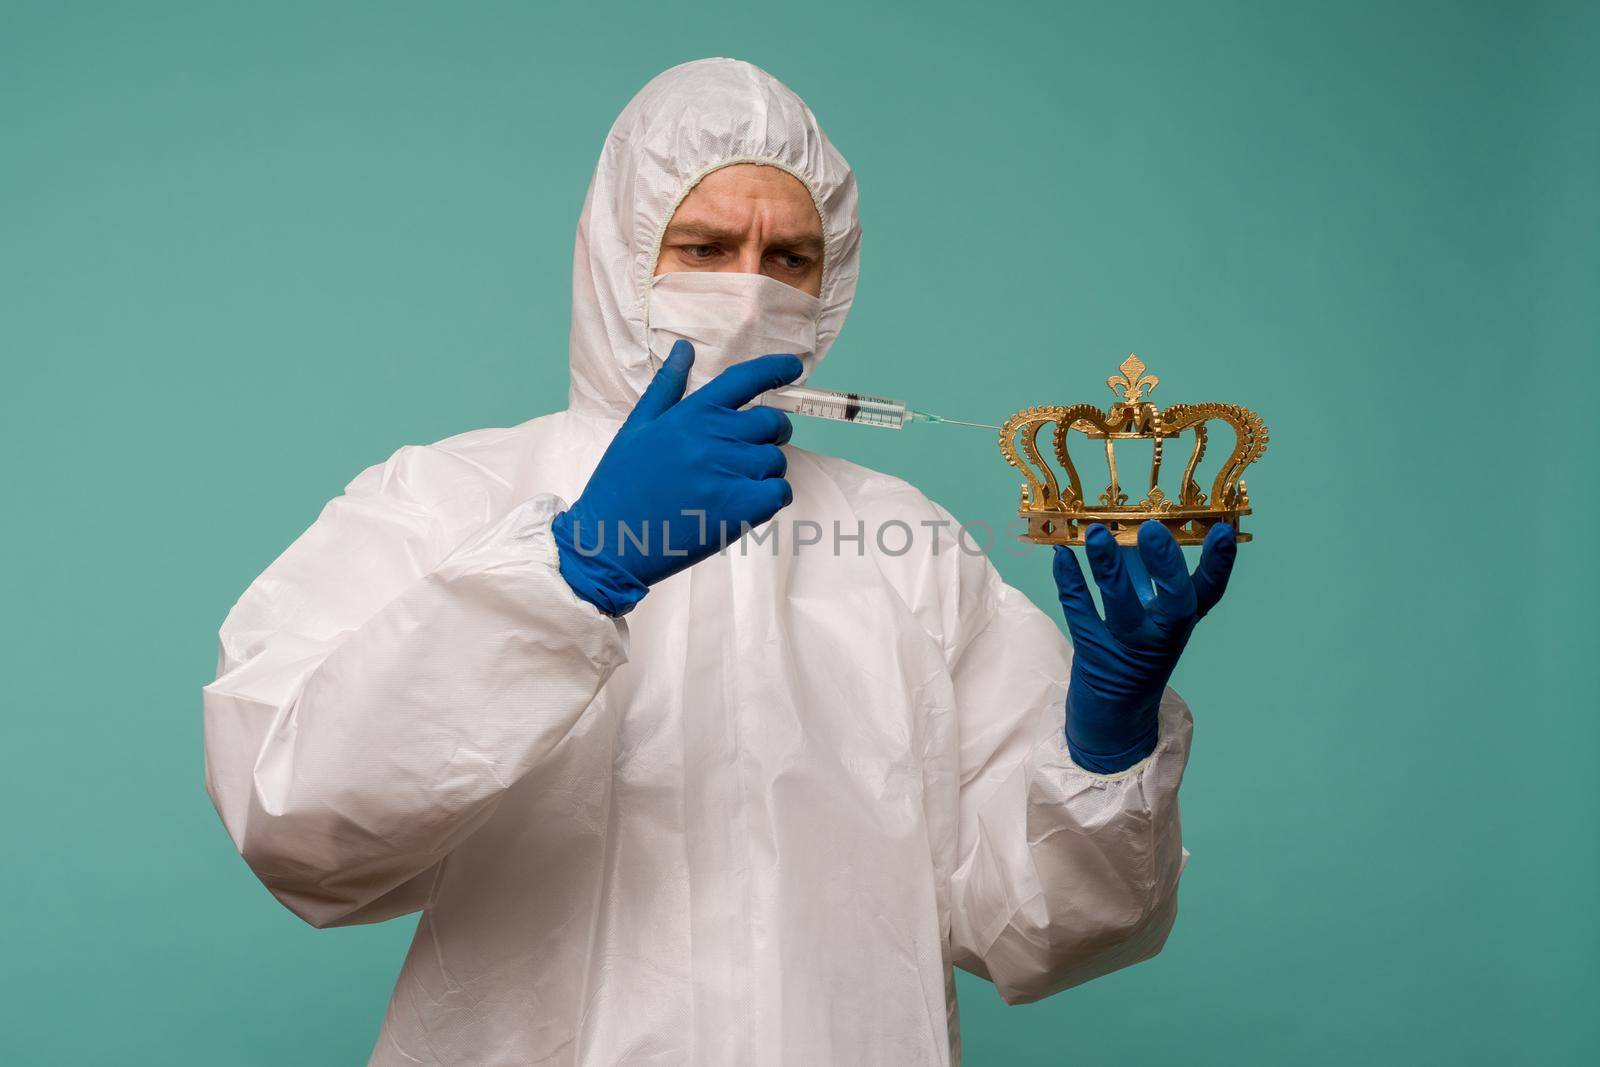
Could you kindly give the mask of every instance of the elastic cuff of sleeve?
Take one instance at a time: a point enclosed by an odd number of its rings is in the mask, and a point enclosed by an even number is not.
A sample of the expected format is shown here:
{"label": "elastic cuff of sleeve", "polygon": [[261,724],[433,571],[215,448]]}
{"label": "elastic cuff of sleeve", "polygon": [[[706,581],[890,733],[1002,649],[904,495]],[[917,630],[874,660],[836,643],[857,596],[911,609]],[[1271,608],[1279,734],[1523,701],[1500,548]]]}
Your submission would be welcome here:
{"label": "elastic cuff of sleeve", "polygon": [[1148,716],[1148,727],[1129,745],[1120,751],[1111,753],[1087,751],[1075,742],[1072,735],[1073,716],[1069,698],[1066,716],[1065,739],[1069,754],[1075,765],[1091,773],[1103,775],[1115,774],[1125,771],[1146,759],[1155,751],[1160,737],[1159,712],[1153,710]]}
{"label": "elastic cuff of sleeve", "polygon": [[559,568],[559,559],[551,527],[555,517],[567,507],[565,501],[553,494],[541,494],[531,498],[514,511],[514,523],[510,531],[511,536],[530,551],[534,557],[554,570]]}
{"label": "elastic cuff of sleeve", "polygon": [[648,587],[600,550],[587,555],[573,539],[573,524],[570,511],[561,511],[552,522],[551,531],[559,559],[559,571],[575,594],[609,617],[621,617],[631,611],[648,591]]}

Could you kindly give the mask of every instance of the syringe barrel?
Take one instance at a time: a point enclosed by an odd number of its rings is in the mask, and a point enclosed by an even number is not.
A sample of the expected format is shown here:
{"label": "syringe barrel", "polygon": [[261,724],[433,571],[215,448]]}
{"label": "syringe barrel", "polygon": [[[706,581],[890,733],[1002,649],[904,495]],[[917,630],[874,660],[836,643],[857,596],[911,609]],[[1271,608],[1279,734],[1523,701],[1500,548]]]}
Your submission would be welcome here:
{"label": "syringe barrel", "polygon": [[857,393],[822,390],[804,386],[788,386],[763,393],[756,401],[763,405],[794,413],[859,424],[902,429],[909,415],[907,405],[901,401]]}

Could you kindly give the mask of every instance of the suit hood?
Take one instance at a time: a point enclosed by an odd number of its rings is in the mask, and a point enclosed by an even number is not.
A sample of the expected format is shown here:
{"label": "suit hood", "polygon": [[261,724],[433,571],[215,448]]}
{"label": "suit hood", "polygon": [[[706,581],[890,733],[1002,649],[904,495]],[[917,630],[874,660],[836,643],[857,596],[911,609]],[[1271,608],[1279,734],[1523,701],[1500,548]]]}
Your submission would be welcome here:
{"label": "suit hood", "polygon": [[806,185],[822,219],[824,247],[816,358],[819,363],[841,329],[854,297],[858,272],[860,233],[854,176],[848,163],[826,138],[814,115],[795,93],[765,71],[742,61],[720,58],[685,63],[653,78],[627,105],[609,131],[583,205],[574,252],[569,407],[591,413],[625,416],[655,373],[647,341],[647,302],[663,231],[680,202],[708,173],[738,162],[780,167]]}

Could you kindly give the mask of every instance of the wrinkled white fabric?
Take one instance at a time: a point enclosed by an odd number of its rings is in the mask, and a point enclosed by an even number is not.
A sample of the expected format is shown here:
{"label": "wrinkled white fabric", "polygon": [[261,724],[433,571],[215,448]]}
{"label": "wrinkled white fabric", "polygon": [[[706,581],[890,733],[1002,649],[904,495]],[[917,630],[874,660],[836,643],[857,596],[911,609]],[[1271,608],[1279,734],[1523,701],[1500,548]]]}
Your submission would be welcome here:
{"label": "wrinkled white fabric", "polygon": [[755,274],[708,272],[674,272],[654,277],[650,290],[647,313],[648,344],[657,367],[664,363],[676,340],[688,340],[695,345],[695,361],[688,379],[688,390],[697,389],[733,364],[760,355],[781,353],[798,356],[804,369],[797,383],[808,378],[817,357],[817,326],[821,305],[820,299],[773,278]]}
{"label": "wrinkled white fabric", "polygon": [[[371,1059],[374,1064],[948,1064],[960,1060],[952,965],[989,977],[1008,1002],[1029,1001],[1155,954],[1172,924],[1182,860],[1177,796],[1191,729],[1186,708],[1168,692],[1156,753],[1120,776],[1098,777],[1072,765],[1062,739],[1070,651],[1058,625],[958,543],[949,515],[903,481],[833,458],[788,447],[794,503],[772,524],[780,543],[737,546],[655,586],[625,623],[604,617],[572,594],[557,571],[548,521],[578,493],[649,373],[643,301],[660,229],[687,184],[720,162],[761,157],[804,177],[821,207],[828,239],[817,355],[838,331],[854,290],[858,233],[851,174],[797,97],[759,69],[713,59],[663,73],[628,106],[607,140],[578,230],[568,411],[401,451],[360,475],[245,593],[222,626],[219,671],[204,696],[208,789],[238,849],[274,896],[313,925],[334,926],[423,912]],[[793,547],[799,522],[828,531],[822,546]]]}

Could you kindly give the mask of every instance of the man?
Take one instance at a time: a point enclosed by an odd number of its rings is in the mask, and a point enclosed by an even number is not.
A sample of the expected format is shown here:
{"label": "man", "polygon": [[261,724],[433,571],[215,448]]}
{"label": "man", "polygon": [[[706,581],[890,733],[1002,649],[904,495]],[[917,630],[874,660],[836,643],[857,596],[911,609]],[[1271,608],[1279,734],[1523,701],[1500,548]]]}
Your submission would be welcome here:
{"label": "man", "polygon": [[[378,1064],[947,1064],[960,1059],[953,965],[989,978],[1009,1002],[1032,1000],[1154,955],[1171,928],[1182,861],[1177,796],[1191,719],[1165,683],[1194,621],[1220,597],[1232,558],[1231,531],[1212,540],[1192,580],[1172,539],[1155,523],[1142,532],[1142,556],[1125,557],[1100,528],[1088,551],[1109,615],[1101,622],[1074,556],[1059,551],[1055,571],[1077,648],[980,556],[959,549],[949,515],[900,480],[788,446],[787,416],[750,401],[807,373],[838,334],[855,291],[859,234],[853,176],[800,100],[762,70],[714,59],[665,72],[632,100],[608,136],[582,212],[575,256],[569,409],[510,429],[478,431],[399,453],[361,475],[247,591],[222,626],[219,676],[205,691],[208,788],[243,857],[281,902],[317,927],[423,913],[371,1061]],[[792,519],[830,532],[826,549],[758,541]],[[911,551],[877,532],[893,525],[922,535]]]}

